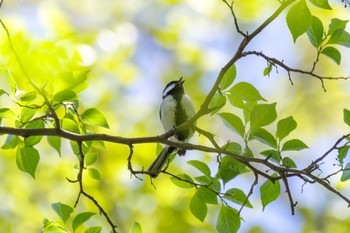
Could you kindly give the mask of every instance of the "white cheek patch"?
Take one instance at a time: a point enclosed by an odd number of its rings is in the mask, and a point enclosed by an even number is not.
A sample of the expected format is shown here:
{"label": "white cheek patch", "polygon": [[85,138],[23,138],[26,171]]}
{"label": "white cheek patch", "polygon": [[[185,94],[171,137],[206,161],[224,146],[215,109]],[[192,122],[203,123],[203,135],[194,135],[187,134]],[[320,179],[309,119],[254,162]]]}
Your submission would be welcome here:
{"label": "white cheek patch", "polygon": [[174,89],[176,87],[176,83],[173,83],[171,84],[164,89],[162,97],[164,98],[168,95],[170,91]]}

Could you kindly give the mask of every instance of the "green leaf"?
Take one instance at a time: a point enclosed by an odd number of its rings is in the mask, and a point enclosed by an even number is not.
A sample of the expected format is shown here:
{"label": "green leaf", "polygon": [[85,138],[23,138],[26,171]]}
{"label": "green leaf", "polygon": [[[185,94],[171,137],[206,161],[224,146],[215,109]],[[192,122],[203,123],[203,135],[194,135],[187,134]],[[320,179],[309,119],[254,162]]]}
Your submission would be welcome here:
{"label": "green leaf", "polygon": [[328,2],[328,0],[309,0],[311,3],[320,8],[330,10],[332,9]]}
{"label": "green leaf", "polygon": [[283,159],[283,165],[288,168],[297,168],[296,164],[295,163],[291,158],[287,157],[286,157],[284,158]]}
{"label": "green leaf", "polygon": [[238,154],[242,154],[242,148],[240,144],[235,142],[230,142],[226,143],[223,147],[222,145],[222,149],[226,149],[225,150],[230,152],[233,153]]}
{"label": "green leaf", "polygon": [[270,149],[272,150],[267,150],[260,152],[260,154],[272,159],[278,163],[280,162],[281,158],[281,156],[279,152],[275,150],[274,150]]}
{"label": "green leaf", "polygon": [[50,146],[53,148],[58,152],[59,156],[61,156],[61,139],[60,137],[52,136],[47,136],[47,140]]}
{"label": "green leaf", "polygon": [[235,85],[229,90],[230,94],[239,98],[242,100],[250,102],[253,101],[260,101],[258,100],[266,101],[260,94],[258,90],[251,84],[246,82],[240,82]]}
{"label": "green leaf", "polygon": [[348,20],[341,20],[337,18],[333,18],[330,23],[327,35],[332,35],[336,30],[340,29],[344,30],[346,27],[347,22],[348,24]]}
{"label": "green leaf", "polygon": [[9,95],[5,90],[1,89],[0,90],[0,95],[1,97],[4,93],[5,94]]}
{"label": "green leaf", "polygon": [[75,133],[79,134],[80,132],[80,130],[77,124],[74,120],[67,118],[63,118],[61,124],[62,128],[65,130]]}
{"label": "green leaf", "polygon": [[12,149],[16,148],[21,141],[18,136],[12,135],[8,135],[5,142],[1,148],[2,149]]}
{"label": "green leaf", "polygon": [[227,126],[235,132],[239,134],[243,139],[245,131],[245,127],[243,124],[242,120],[237,116],[232,113],[219,113],[218,115],[221,117],[225,125]]}
{"label": "green leaf", "polygon": [[101,176],[98,170],[94,168],[87,168],[88,175],[92,178],[96,180],[101,180]]}
{"label": "green leaf", "polygon": [[3,118],[8,118],[17,119],[17,116],[16,115],[11,109],[7,108],[0,108],[0,119]]}
{"label": "green leaf", "polygon": [[235,160],[229,156],[226,156],[221,159],[221,162],[218,173],[224,184],[225,184],[236,177],[237,176],[242,173],[245,172],[245,165],[240,162]]}
{"label": "green leaf", "polygon": [[105,128],[109,128],[109,126],[103,113],[99,110],[95,108],[92,108],[88,109],[84,112],[81,115],[81,119],[86,123],[91,125],[105,127]]}
{"label": "green leaf", "polygon": [[219,233],[234,233],[238,232],[241,223],[240,222],[241,220],[237,210],[229,206],[225,206],[223,205],[220,210],[219,215],[217,219],[216,228]]}
{"label": "green leaf", "polygon": [[341,60],[341,56],[340,52],[336,48],[329,46],[330,47],[325,47],[321,52],[321,54],[323,54],[333,60],[336,64],[340,65]]}
{"label": "green leaf", "polygon": [[344,30],[342,29],[338,29],[333,33],[327,43],[328,44],[336,44],[341,45],[346,47],[350,47],[350,34]]}
{"label": "green leaf", "polygon": [[95,213],[89,212],[85,212],[78,214],[73,220],[72,224],[73,232],[75,232],[78,227],[91,218],[91,216],[95,215]]}
{"label": "green leaf", "polygon": [[245,204],[245,206],[251,208],[253,207],[250,202],[251,201],[247,200],[247,197],[243,191],[237,188],[233,188],[228,190],[227,190],[223,197],[225,199],[229,200],[234,203],[241,205]]}
{"label": "green leaf", "polygon": [[35,148],[31,147],[25,147],[17,149],[16,160],[17,165],[20,170],[25,172],[29,174],[35,179],[35,172],[40,158],[39,153]]}
{"label": "green leaf", "polygon": [[345,123],[349,126],[350,126],[350,110],[346,109],[344,109],[343,112],[343,119]]}
{"label": "green leaf", "polygon": [[196,218],[202,222],[203,222],[207,214],[207,206],[205,201],[200,194],[199,194],[197,190],[190,202],[190,208],[191,212]]}
{"label": "green leaf", "polygon": [[269,180],[266,180],[260,188],[260,195],[263,207],[263,211],[267,205],[275,200],[279,197],[280,193],[280,184],[278,180],[277,179],[274,183]]}
{"label": "green leaf", "polygon": [[259,104],[254,107],[251,112],[250,119],[250,126],[251,130],[259,128],[268,125],[274,121],[275,121],[277,117],[276,109],[276,103],[272,103],[274,104]]}
{"label": "green leaf", "polygon": [[285,138],[287,136],[294,130],[296,129],[297,125],[297,123],[292,116],[289,116],[289,117],[279,120],[278,124],[277,125],[277,133],[276,131],[277,138],[279,138],[281,140]]}
{"label": "green leaf", "polygon": [[312,16],[312,22],[311,27],[308,29],[307,34],[309,39],[311,43],[315,48],[319,48],[323,41],[322,39],[324,31],[323,25],[320,19],[314,16]]}
{"label": "green leaf", "polygon": [[141,226],[138,222],[134,222],[131,227],[128,233],[141,233],[143,232]]}
{"label": "green leaf", "polygon": [[172,177],[170,178],[173,183],[177,186],[181,188],[187,188],[185,189],[196,187],[191,183],[193,183],[193,179],[189,176],[185,174],[179,174],[181,175],[176,175],[182,179],[182,180],[179,179],[175,177]]}
{"label": "green leaf", "polygon": [[91,227],[87,229],[86,229],[85,233],[100,233],[102,231],[102,227],[100,226],[93,226],[95,227]]}
{"label": "green leaf", "polygon": [[344,164],[344,160],[346,157],[348,153],[350,147],[348,146],[343,146],[345,147],[340,147],[342,148],[338,149],[338,153],[337,158],[341,166],[342,165]]}
{"label": "green leaf", "polygon": [[224,90],[231,86],[236,77],[236,69],[235,64],[232,64],[225,73],[221,81],[220,86],[222,90]]}
{"label": "green leaf", "polygon": [[308,148],[308,147],[305,143],[298,139],[291,139],[293,140],[289,140],[285,142],[282,148],[282,151],[288,151],[293,150],[297,151],[302,150]]}
{"label": "green leaf", "polygon": [[55,221],[51,221],[47,219],[44,219],[43,222],[43,227],[41,231],[41,233],[71,233],[59,222]]}
{"label": "green leaf", "polygon": [[215,94],[210,102],[208,107],[209,109],[213,109],[214,111],[211,112],[211,116],[212,115],[216,113],[224,106],[225,106],[226,102],[226,97],[224,95],[217,93],[215,93]]}
{"label": "green leaf", "polygon": [[64,223],[66,223],[67,220],[73,211],[73,208],[70,206],[59,202],[57,203],[53,203],[51,206],[53,210],[54,210]]}
{"label": "green leaf", "polygon": [[[40,142],[43,136],[32,136],[24,138],[25,146],[30,147],[28,146],[33,146]],[[41,120],[38,120],[31,122],[27,124],[25,128],[28,129],[36,129],[45,128],[45,125],[43,121]]]}
{"label": "green leaf", "polygon": [[272,70],[273,64],[271,63],[264,69],[263,74],[265,76],[269,76]]}
{"label": "green leaf", "polygon": [[216,193],[215,193],[209,189],[204,187],[201,187],[197,189],[197,195],[199,195],[202,199],[203,200],[207,203],[210,204],[218,204],[217,197]]}
{"label": "green leaf", "polygon": [[88,166],[92,165],[93,164],[97,161],[98,153],[96,152],[91,152],[87,154],[86,153],[85,160],[85,165]]}
{"label": "green leaf", "polygon": [[300,1],[295,4],[295,5],[291,7],[287,14],[286,18],[288,27],[293,37],[294,44],[296,42],[297,38],[303,34],[310,28],[312,20],[312,16],[310,11],[307,6],[305,0],[300,0]]}
{"label": "green leaf", "polygon": [[191,165],[197,169],[202,173],[208,177],[212,176],[211,175],[210,169],[209,169],[208,165],[203,162],[196,160],[191,160],[187,162],[187,163]]}
{"label": "green leaf", "polygon": [[350,163],[347,163],[344,169],[340,180],[343,182],[349,180],[350,178]]}
{"label": "green leaf", "polygon": [[38,110],[39,109],[26,108],[22,108],[20,118],[22,123],[23,121],[24,123],[30,121],[35,114]]}
{"label": "green leaf", "polygon": [[269,146],[275,148],[277,147],[277,143],[276,140],[272,134],[265,129],[261,128],[258,128],[251,131],[249,136],[251,137],[249,138],[253,138],[259,141],[264,144]]}
{"label": "green leaf", "polygon": [[70,101],[77,98],[77,94],[73,91],[71,89],[68,89],[60,91],[54,95],[53,99],[58,102],[61,102]]}
{"label": "green leaf", "polygon": [[29,92],[28,92],[22,95],[19,100],[22,102],[30,102],[34,100],[35,98],[36,100],[37,95],[36,91],[31,91]]}

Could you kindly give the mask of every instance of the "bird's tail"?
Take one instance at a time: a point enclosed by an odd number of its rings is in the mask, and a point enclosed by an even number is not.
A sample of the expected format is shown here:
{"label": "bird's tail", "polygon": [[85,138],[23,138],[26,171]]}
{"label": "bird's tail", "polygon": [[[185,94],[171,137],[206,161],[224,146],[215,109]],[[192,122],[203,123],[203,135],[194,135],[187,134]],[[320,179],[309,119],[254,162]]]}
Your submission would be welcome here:
{"label": "bird's tail", "polygon": [[159,174],[165,164],[168,160],[170,156],[171,155],[177,151],[177,148],[175,147],[169,146],[165,146],[158,156],[157,157],[150,166],[147,171],[152,173],[149,175],[153,178],[156,178]]}

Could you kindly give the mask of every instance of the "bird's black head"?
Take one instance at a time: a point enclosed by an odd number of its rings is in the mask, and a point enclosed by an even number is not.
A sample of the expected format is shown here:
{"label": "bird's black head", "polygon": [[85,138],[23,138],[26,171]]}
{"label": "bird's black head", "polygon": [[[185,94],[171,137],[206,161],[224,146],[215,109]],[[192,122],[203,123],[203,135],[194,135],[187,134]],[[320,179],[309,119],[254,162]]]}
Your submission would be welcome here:
{"label": "bird's black head", "polygon": [[183,84],[185,80],[182,79],[182,76],[179,80],[175,80],[168,83],[164,89],[163,92],[163,96],[162,94],[163,99],[167,96],[171,95],[176,96],[176,95],[180,95],[184,94],[184,91]]}

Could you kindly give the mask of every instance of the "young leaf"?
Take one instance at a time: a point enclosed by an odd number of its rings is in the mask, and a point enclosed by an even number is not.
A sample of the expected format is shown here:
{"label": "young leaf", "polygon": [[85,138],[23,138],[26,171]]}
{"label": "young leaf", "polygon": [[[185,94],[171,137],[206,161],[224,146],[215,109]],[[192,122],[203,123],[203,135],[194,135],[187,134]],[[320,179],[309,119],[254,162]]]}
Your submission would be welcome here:
{"label": "young leaf", "polygon": [[238,154],[242,154],[242,148],[240,144],[235,142],[229,142],[223,146],[221,147],[227,151],[231,152],[232,153]]}
{"label": "young leaf", "polygon": [[323,25],[320,19],[314,16],[312,16],[312,23],[310,28],[308,29],[307,34],[309,39],[311,43],[315,48],[319,48],[319,47],[323,41],[322,39],[324,30]]}
{"label": "young leaf", "polygon": [[343,182],[349,180],[350,178],[350,163],[347,163],[344,169],[340,180]]}
{"label": "young leaf", "polygon": [[338,153],[337,158],[341,166],[342,165],[344,164],[344,160],[346,157],[348,153],[350,147],[348,146],[343,146],[345,147],[340,147],[342,148],[338,149]]}
{"label": "young leaf", "polygon": [[201,187],[197,189],[197,195],[199,195],[204,202],[210,204],[218,204],[217,197],[215,193],[207,188],[203,187]]}
{"label": "young leaf", "polygon": [[246,82],[240,82],[235,85],[229,90],[230,94],[239,98],[242,100],[250,102],[253,101],[260,101],[258,100],[266,101],[260,94],[258,90],[251,84]]}
{"label": "young leaf", "polygon": [[347,22],[348,24],[348,20],[341,20],[337,18],[333,18],[330,23],[327,35],[332,35],[335,31],[339,29],[344,30],[346,27]]}
{"label": "young leaf", "polygon": [[[43,136],[31,136],[24,139],[25,144],[27,147],[36,145],[36,144],[40,142]],[[28,123],[25,128],[28,129],[36,129],[45,128],[45,125],[43,121],[41,120],[38,120]]]}
{"label": "young leaf", "polygon": [[243,124],[242,120],[237,116],[232,113],[219,113],[218,115],[221,117],[224,122],[224,124],[240,135],[243,139],[245,131],[245,127]]}
{"label": "young leaf", "polygon": [[58,153],[60,157],[61,155],[61,139],[60,137],[52,136],[47,136],[47,140],[50,146],[53,147]]}
{"label": "young leaf", "polygon": [[243,191],[237,188],[233,188],[228,190],[227,190],[223,197],[224,198],[233,202],[234,203],[241,205],[245,204],[245,206],[251,208],[253,207],[250,202],[251,201],[247,200],[247,197]]}
{"label": "young leaf", "polygon": [[273,64],[271,63],[264,69],[263,74],[265,76],[269,76],[272,70]]}
{"label": "young leaf", "polygon": [[348,47],[350,47],[350,34],[344,30],[342,29],[338,29],[333,33],[327,43],[328,44],[336,44]]}
{"label": "young leaf", "polygon": [[203,162],[196,160],[191,160],[187,162],[187,163],[191,165],[197,169],[206,176],[209,177],[210,177],[211,174],[210,169],[207,164],[206,164]]}
{"label": "young leaf", "polygon": [[77,94],[73,91],[70,89],[65,89],[67,90],[63,90],[59,92],[54,95],[53,99],[58,102],[70,101],[77,98]]}
{"label": "young leaf", "polygon": [[185,189],[192,188],[195,186],[191,183],[193,183],[193,179],[189,176],[185,174],[179,174],[181,175],[176,175],[182,179],[182,180],[179,179],[175,177],[172,177],[170,178],[173,183],[177,186],[181,188],[187,188]]}
{"label": "young leaf", "polygon": [[43,222],[43,227],[41,231],[41,233],[71,233],[66,229],[65,228],[61,222],[55,221],[51,221],[47,219],[44,219]]}
{"label": "young leaf", "polygon": [[211,116],[212,115],[216,113],[224,106],[225,106],[226,102],[226,97],[224,95],[217,93],[215,93],[215,94],[210,102],[208,107],[210,108],[208,109],[215,109],[211,112]]}
{"label": "young leaf", "polygon": [[87,154],[86,153],[85,160],[85,165],[88,166],[92,165],[93,164],[97,161],[98,153],[96,152],[91,152]]}
{"label": "young leaf", "polygon": [[297,151],[308,148],[308,147],[305,143],[298,139],[291,139],[293,140],[289,140],[285,142],[282,148],[282,151],[286,151],[295,150]]}
{"label": "young leaf", "polygon": [[39,109],[26,108],[22,108],[20,117],[21,121],[22,122],[26,122],[30,121],[35,114],[38,110]]}
{"label": "young leaf", "polygon": [[350,110],[346,109],[344,109],[343,112],[343,119],[345,123],[349,126],[350,126]]}
{"label": "young leaf", "polygon": [[81,115],[81,119],[86,123],[91,125],[105,127],[105,128],[109,128],[109,126],[103,113],[99,110],[95,108],[92,108],[88,109],[84,112]]}
{"label": "young leaf", "polygon": [[325,47],[321,52],[321,54],[323,54],[331,59],[337,64],[339,65],[341,61],[341,56],[340,52],[336,48],[329,46],[327,47]]}
{"label": "young leaf", "polygon": [[25,147],[17,149],[16,160],[17,165],[20,170],[25,172],[29,174],[35,179],[35,172],[40,158],[39,153],[35,148],[31,147]]}
{"label": "young leaf", "polygon": [[328,0],[309,0],[311,3],[318,7],[323,9],[330,10],[332,9],[328,2]]}
{"label": "young leaf", "polygon": [[101,180],[101,176],[98,170],[94,168],[87,168],[88,175],[92,178],[96,180]]}
{"label": "young leaf", "polygon": [[202,222],[203,222],[207,214],[207,207],[205,201],[202,197],[197,191],[192,198],[190,202],[190,208],[191,212],[196,218]]}
{"label": "young leaf", "polygon": [[222,158],[218,173],[224,184],[225,184],[237,176],[245,171],[245,165],[240,162],[237,161],[228,156],[226,156]]}
{"label": "young leaf", "polygon": [[296,42],[297,38],[303,34],[310,28],[312,20],[312,16],[310,11],[307,6],[305,0],[300,0],[300,1],[295,4],[295,5],[291,7],[287,14],[286,18],[288,27],[293,37],[294,43]]}
{"label": "young leaf", "polygon": [[[95,227],[91,227],[87,229],[86,229],[84,233],[100,233],[102,231],[102,227],[100,226],[93,226]],[[142,233],[142,231],[140,232]]]}
{"label": "young leaf", "polygon": [[274,104],[259,104],[254,107],[251,112],[250,119],[250,126],[251,130],[259,128],[267,125],[273,122],[277,118],[276,107],[276,103],[272,103]]}
{"label": "young leaf", "polygon": [[221,81],[220,86],[222,90],[224,90],[226,89],[232,84],[236,77],[236,69],[235,64],[232,64],[229,68],[225,73]]}
{"label": "young leaf", "polygon": [[91,216],[95,215],[95,213],[89,212],[84,212],[79,214],[73,219],[72,225],[73,231],[74,232],[75,232],[77,228],[85,222],[90,219]]}
{"label": "young leaf", "polygon": [[260,152],[260,154],[272,159],[278,163],[280,162],[281,158],[281,156],[279,152],[275,150],[267,150]]}
{"label": "young leaf", "polygon": [[216,225],[216,228],[219,233],[234,233],[238,232],[239,228],[240,228],[241,220],[237,210],[229,206],[225,206],[223,205],[220,210]]}
{"label": "young leaf", "polygon": [[263,211],[267,205],[275,200],[279,197],[280,193],[280,184],[278,180],[277,179],[274,183],[269,180],[266,180],[260,188],[260,195],[263,207]]}
{"label": "young leaf", "polygon": [[283,159],[283,165],[288,168],[295,168],[297,167],[295,163],[291,158],[287,157],[286,157],[284,158]]}
{"label": "young leaf", "polygon": [[140,224],[138,222],[134,222],[131,227],[128,233],[142,233],[142,229]]}
{"label": "young leaf", "polygon": [[66,222],[70,215],[73,211],[73,208],[70,206],[59,202],[57,203],[53,203],[51,206],[52,208],[58,215],[64,223]]}
{"label": "young leaf", "polygon": [[37,95],[36,91],[32,91],[28,92],[22,95],[19,99],[21,102],[26,102],[28,103],[34,100],[34,98],[35,100]]}
{"label": "young leaf", "polygon": [[264,144],[269,146],[275,148],[277,147],[277,143],[276,140],[272,134],[265,129],[261,128],[258,128],[251,131],[249,136],[251,137],[249,138],[253,138],[259,141]]}
{"label": "young leaf", "polygon": [[278,137],[281,141],[283,139],[291,133],[289,132],[291,132],[296,129],[297,125],[297,123],[292,116],[286,118],[279,120],[279,121],[277,125],[277,133],[276,131],[277,139]]}
{"label": "young leaf", "polygon": [[11,109],[7,108],[0,108],[0,119],[3,118],[8,118],[17,119],[17,116],[16,115]]}
{"label": "young leaf", "polygon": [[16,148],[19,142],[21,142],[21,141],[18,136],[12,135],[8,135],[5,142],[1,148],[2,149],[12,149]]}

